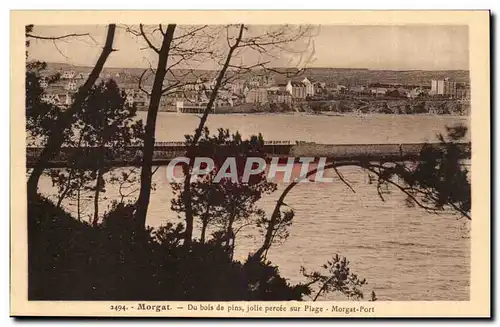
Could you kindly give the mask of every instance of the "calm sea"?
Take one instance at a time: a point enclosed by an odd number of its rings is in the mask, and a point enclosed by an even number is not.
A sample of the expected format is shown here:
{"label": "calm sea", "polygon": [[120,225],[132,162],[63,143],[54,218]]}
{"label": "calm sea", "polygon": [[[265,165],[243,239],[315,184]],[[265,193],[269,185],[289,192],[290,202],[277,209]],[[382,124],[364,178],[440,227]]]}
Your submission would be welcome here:
{"label": "calm sea", "polygon": [[[347,167],[342,170],[344,176],[354,188],[355,194],[340,182],[299,184],[288,195],[286,203],[295,210],[295,216],[288,239],[270,250],[268,258],[279,267],[280,273],[294,283],[303,281],[300,272],[301,265],[309,270],[316,269],[337,253],[349,259],[352,271],[367,279],[368,284],[364,289],[367,297],[373,289],[380,300],[469,300],[470,254],[469,226],[465,220],[450,212],[437,215],[428,213],[419,208],[405,205],[405,197],[395,189],[382,201],[377,193],[375,185],[370,185],[366,173],[356,168]],[[261,132],[266,140],[296,140],[343,144],[364,143],[404,143],[436,141],[436,134],[445,132],[445,127],[459,123],[468,125],[468,117],[444,116],[393,116],[383,115],[354,117],[350,116],[302,115],[211,115],[207,125],[214,133],[220,126],[247,136]],[[158,226],[168,221],[176,222],[181,221],[170,209],[172,190],[166,178],[165,167],[160,167],[153,177],[157,188],[153,192],[149,208],[147,223],[151,226]],[[185,133],[192,133],[200,119],[195,116],[170,113],[159,113],[156,137],[158,141],[182,141]],[[260,245],[262,238],[257,231],[249,227],[237,238],[236,257],[243,259]],[[275,193],[262,199],[259,204],[267,212],[271,211],[280,192],[286,185],[281,184]],[[118,189],[109,184],[103,197],[102,212],[110,200],[118,198]],[[41,191],[48,195],[55,194],[49,178],[45,177],[41,181]],[[83,202],[84,216],[87,220],[92,213],[92,202],[88,199]],[[64,204],[70,212],[76,210],[75,204],[68,201]],[[343,299],[337,295],[333,294],[323,299]],[[145,113],[141,111],[140,115],[145,121]]]}

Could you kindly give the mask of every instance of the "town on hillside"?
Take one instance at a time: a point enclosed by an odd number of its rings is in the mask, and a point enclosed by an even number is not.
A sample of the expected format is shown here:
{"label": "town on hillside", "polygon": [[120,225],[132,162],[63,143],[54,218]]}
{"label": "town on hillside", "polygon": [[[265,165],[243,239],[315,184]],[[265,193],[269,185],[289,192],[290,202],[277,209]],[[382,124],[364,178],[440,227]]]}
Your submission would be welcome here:
{"label": "town on hillside", "polygon": [[[307,71],[294,75],[276,73],[258,72],[241,74],[229,73],[230,77],[220,86],[217,97],[212,109],[214,113],[302,112],[319,112],[328,111],[341,113],[424,114],[444,114],[467,115],[470,110],[470,87],[468,82],[458,82],[448,77],[432,79],[417,84],[386,82],[382,79],[376,82],[354,82],[340,83],[332,79],[319,80],[310,76]],[[172,85],[161,99],[160,110],[181,113],[201,113],[205,108],[216,83],[217,72],[211,71],[197,73],[191,72],[178,74],[170,73],[166,78],[165,85]],[[45,90],[43,97],[44,101],[63,106],[70,106],[74,94],[90,74],[90,69],[71,67],[67,69],[49,69],[41,80],[41,85]],[[147,110],[152,80],[139,75],[135,69],[116,69],[99,74],[101,79],[114,79],[126,95],[126,103],[140,110]],[[54,82],[49,76],[58,76]]]}

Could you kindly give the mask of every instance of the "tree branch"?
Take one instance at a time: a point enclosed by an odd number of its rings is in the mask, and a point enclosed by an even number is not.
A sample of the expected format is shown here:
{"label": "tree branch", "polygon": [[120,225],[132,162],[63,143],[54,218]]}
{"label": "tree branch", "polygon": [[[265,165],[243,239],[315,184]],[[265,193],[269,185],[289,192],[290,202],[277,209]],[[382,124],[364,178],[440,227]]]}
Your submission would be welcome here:
{"label": "tree branch", "polygon": [[90,34],[88,33],[79,34],[75,33],[59,36],[55,37],[51,37],[36,35],[30,33],[26,33],[25,35],[28,39],[28,37],[36,39],[45,40],[58,40],[74,37],[90,36]]}
{"label": "tree branch", "polygon": [[151,42],[146,35],[143,28],[143,24],[140,24],[139,26],[140,30],[140,34],[146,42],[150,48],[158,54],[160,53],[160,50],[151,43]]}
{"label": "tree branch", "polygon": [[[200,122],[196,130],[191,143],[188,148],[186,156],[190,159],[192,157],[202,133],[204,127],[217,96],[218,91],[220,87],[231,60],[234,52],[238,47],[243,36],[244,24],[241,23],[237,39],[234,44],[230,47],[224,64],[217,77],[216,83],[211,93],[209,101],[200,120]],[[193,226],[193,217],[191,205],[190,183],[191,175],[190,169],[192,169],[192,164],[193,160],[190,160],[190,165],[186,166],[184,170],[185,179],[184,182],[184,197],[186,220],[186,229],[184,242],[184,246],[187,247],[191,246]]]}
{"label": "tree branch", "polygon": [[35,198],[37,192],[39,179],[49,160],[53,158],[64,142],[64,134],[67,129],[71,127],[75,114],[80,110],[83,103],[89,92],[99,76],[108,57],[113,51],[113,42],[116,28],[116,24],[109,24],[105,44],[105,45],[95,65],[84,84],[76,94],[72,104],[62,115],[56,122],[51,134],[48,139],[46,145],[38,159],[27,183],[27,188],[28,198]]}
{"label": "tree branch", "polygon": [[[375,174],[380,178],[396,187],[405,194],[420,207],[431,212],[436,212],[436,208],[429,207],[422,203],[406,188],[391,180],[389,176],[386,177],[382,175],[380,169],[389,169],[389,167],[385,167],[381,165],[374,165],[364,161],[349,161],[345,162],[340,162],[327,164],[324,168],[324,170],[329,169],[334,169],[337,173],[342,181],[354,192],[352,188],[338,172],[337,168],[344,166],[356,166],[369,171]],[[269,221],[264,241],[261,247],[254,253],[253,257],[257,258],[263,256],[271,246],[275,227],[277,225],[281,207],[284,203],[284,199],[294,186],[298,184],[300,180],[305,179],[317,173],[318,169],[317,168],[308,172],[304,175],[298,178],[287,186],[279,198]],[[466,218],[471,220],[471,216],[462,210],[453,203],[447,203]],[[380,190],[378,188],[379,195],[381,196]],[[379,168],[378,172],[375,168]]]}

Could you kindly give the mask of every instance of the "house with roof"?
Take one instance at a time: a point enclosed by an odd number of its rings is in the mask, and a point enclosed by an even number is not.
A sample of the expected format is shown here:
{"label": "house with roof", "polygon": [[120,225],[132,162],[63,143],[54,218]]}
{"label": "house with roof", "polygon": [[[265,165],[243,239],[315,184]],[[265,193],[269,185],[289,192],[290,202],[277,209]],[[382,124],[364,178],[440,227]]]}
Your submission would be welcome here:
{"label": "house with roof", "polygon": [[456,93],[456,97],[460,99],[470,99],[470,89],[469,87],[466,87],[462,88],[457,88]]}
{"label": "house with roof", "polygon": [[246,85],[246,82],[242,80],[237,80],[233,82],[232,82],[230,86],[232,93],[237,94],[242,94]]}
{"label": "house with roof", "polygon": [[39,83],[40,87],[45,89],[46,88],[49,86],[48,81],[46,77],[42,77],[39,81]]}
{"label": "house with roof", "polygon": [[327,86],[325,82],[315,81],[314,80],[313,84],[316,94],[321,89],[326,89]]}
{"label": "house with roof", "polygon": [[370,89],[371,93],[376,96],[382,96],[386,94],[388,90],[388,88],[382,87],[374,87]]}
{"label": "house with roof", "polygon": [[248,85],[251,87],[255,87],[253,88],[260,87],[262,85],[262,81],[260,77],[256,76],[252,76],[248,81]]}
{"label": "house with roof", "polygon": [[72,104],[73,100],[73,99],[72,95],[68,92],[61,91],[57,93],[57,94],[59,98],[59,104],[61,105],[68,106]]}
{"label": "house with roof", "polygon": [[149,96],[147,95],[143,92],[137,92],[134,98],[134,102],[137,106],[138,107],[145,107],[149,105]]}
{"label": "house with roof", "polygon": [[72,80],[68,82],[65,87],[66,90],[72,92],[76,92],[78,88],[77,82],[74,80]]}
{"label": "house with roof", "polygon": [[283,89],[276,85],[272,85],[274,86],[269,86],[265,88],[269,91],[274,91],[285,90],[285,91],[287,90],[283,88]]}
{"label": "house with roof", "polygon": [[44,93],[41,97],[41,99],[42,101],[50,104],[57,105],[60,103],[60,99],[57,93]]}
{"label": "house with roof", "polygon": [[126,96],[125,104],[128,105],[132,106],[135,102],[135,100],[136,90],[132,88],[126,88],[125,87],[124,92]]}
{"label": "house with roof", "polygon": [[71,70],[69,71],[64,71],[61,76],[61,79],[73,79],[75,77],[76,73],[75,71]]}
{"label": "house with roof", "polygon": [[348,89],[348,87],[347,86],[342,84],[338,84],[336,87],[337,90],[340,91],[347,91]]}
{"label": "house with roof", "polygon": [[425,96],[426,92],[423,88],[419,87],[415,88],[414,88],[406,93],[407,98],[415,98],[423,96]]}
{"label": "house with roof", "polygon": [[303,79],[302,82],[305,86],[306,88],[306,96],[314,96],[315,92],[315,90],[313,82],[306,77],[306,78]]}
{"label": "house with roof", "polygon": [[301,82],[297,82],[289,80],[286,86],[286,90],[290,95],[291,93],[292,98],[301,99],[305,99],[307,96],[307,88],[305,84]]}

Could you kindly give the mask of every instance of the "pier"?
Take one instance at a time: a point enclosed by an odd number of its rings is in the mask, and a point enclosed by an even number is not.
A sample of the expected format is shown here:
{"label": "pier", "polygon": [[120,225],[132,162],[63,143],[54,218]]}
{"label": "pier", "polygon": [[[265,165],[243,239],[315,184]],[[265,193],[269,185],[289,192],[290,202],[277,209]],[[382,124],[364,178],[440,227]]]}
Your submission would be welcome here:
{"label": "pier", "polygon": [[[269,160],[273,157],[279,157],[281,161],[286,162],[287,158],[294,157],[298,163],[299,157],[311,157],[315,158],[326,157],[329,162],[337,161],[356,160],[381,161],[401,161],[417,159],[424,145],[436,147],[442,147],[440,143],[412,143],[390,144],[324,144],[296,141],[267,141],[260,150],[247,156],[261,156]],[[74,164],[80,168],[91,168],[95,163],[95,156],[104,155],[106,159],[106,166],[120,167],[135,166],[140,166],[142,161],[142,146],[130,146],[123,150],[120,157],[115,157],[113,149],[109,148],[86,147],[78,148],[63,147],[58,155],[48,163],[47,168],[64,168],[68,166],[68,158],[78,158],[78,162]],[[185,156],[187,148],[183,142],[156,142],[153,157],[153,166],[167,165],[173,158]],[[27,168],[33,168],[43,148],[31,147],[26,147],[26,162]],[[459,143],[460,147],[469,152],[471,148],[471,143]]]}

